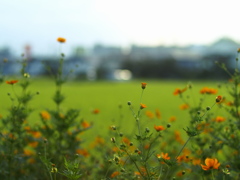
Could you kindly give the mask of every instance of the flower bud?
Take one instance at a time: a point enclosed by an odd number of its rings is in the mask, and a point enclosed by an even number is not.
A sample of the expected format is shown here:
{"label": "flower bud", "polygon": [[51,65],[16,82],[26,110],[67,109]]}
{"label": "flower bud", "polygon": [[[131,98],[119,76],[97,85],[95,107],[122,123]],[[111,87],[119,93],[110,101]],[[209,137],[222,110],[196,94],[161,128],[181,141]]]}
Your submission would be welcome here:
{"label": "flower bud", "polygon": [[142,89],[145,89],[147,84],[147,83],[142,82],[141,85]]}
{"label": "flower bud", "polygon": [[112,137],[111,140],[111,142],[115,143],[116,141],[114,137]]}
{"label": "flower bud", "polygon": [[217,103],[221,102],[222,98],[223,97],[219,95],[219,96],[216,97],[216,101]]}

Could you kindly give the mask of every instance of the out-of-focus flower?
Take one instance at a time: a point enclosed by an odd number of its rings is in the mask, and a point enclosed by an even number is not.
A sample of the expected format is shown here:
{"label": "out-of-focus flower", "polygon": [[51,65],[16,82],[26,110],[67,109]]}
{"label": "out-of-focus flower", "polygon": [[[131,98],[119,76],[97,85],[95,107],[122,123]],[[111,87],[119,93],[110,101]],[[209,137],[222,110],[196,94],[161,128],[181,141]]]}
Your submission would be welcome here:
{"label": "out-of-focus flower", "polygon": [[220,95],[216,97],[216,102],[219,103],[222,101],[222,95],[221,97]]}
{"label": "out-of-focus flower", "polygon": [[219,91],[217,89],[206,87],[205,87],[201,89],[200,92],[202,94],[215,94]]}
{"label": "out-of-focus flower", "polygon": [[59,37],[58,36],[57,41],[61,43],[65,43],[66,41],[66,39],[61,37]]}
{"label": "out-of-focus flower", "polygon": [[112,173],[110,177],[113,178],[119,175],[121,173],[117,171],[116,171]]}
{"label": "out-of-focus flower", "polygon": [[99,109],[95,109],[91,112],[94,114],[99,114],[100,112],[100,110]]}
{"label": "out-of-focus flower", "polygon": [[85,129],[90,127],[91,126],[87,121],[83,120],[81,123],[82,127],[85,128]]}
{"label": "out-of-focus flower", "polygon": [[158,126],[154,125],[154,128],[157,132],[161,131],[165,129],[163,126]]}
{"label": "out-of-focus flower", "polygon": [[182,110],[185,110],[189,108],[189,105],[187,104],[183,104],[178,107]]}
{"label": "out-of-focus flower", "polygon": [[18,80],[9,80],[11,81],[6,81],[6,84],[8,84],[12,85],[18,82]]}
{"label": "out-of-focus flower", "polygon": [[85,149],[77,149],[76,152],[78,154],[83,155],[81,156],[88,157],[90,155],[88,151]]}
{"label": "out-of-focus flower", "polygon": [[186,91],[187,89],[187,87],[186,87],[182,89],[178,88],[177,87],[173,93],[175,95],[179,95]]}
{"label": "out-of-focus flower", "polygon": [[51,119],[51,115],[46,111],[42,111],[40,114],[41,118],[45,120],[50,120]]}
{"label": "out-of-focus flower", "polygon": [[160,119],[161,119],[161,114],[160,110],[156,109],[155,112],[157,118]]}
{"label": "out-of-focus flower", "polygon": [[221,116],[217,116],[215,119],[216,122],[222,122],[226,120],[225,118]]}
{"label": "out-of-focus flower", "polygon": [[176,117],[175,116],[171,116],[169,119],[170,122],[172,122],[176,121]]}
{"label": "out-of-focus flower", "polygon": [[29,146],[35,148],[37,147],[39,143],[36,141],[28,143]]}
{"label": "out-of-focus flower", "polygon": [[146,105],[141,103],[140,105],[140,109],[143,109],[147,107]]}
{"label": "out-of-focus flower", "polygon": [[145,89],[147,84],[148,83],[142,82],[141,85],[142,89]]}
{"label": "out-of-focus flower", "polygon": [[145,113],[148,118],[153,119],[154,117],[154,113],[152,113],[152,112],[148,110],[149,111],[145,111],[147,112]]}

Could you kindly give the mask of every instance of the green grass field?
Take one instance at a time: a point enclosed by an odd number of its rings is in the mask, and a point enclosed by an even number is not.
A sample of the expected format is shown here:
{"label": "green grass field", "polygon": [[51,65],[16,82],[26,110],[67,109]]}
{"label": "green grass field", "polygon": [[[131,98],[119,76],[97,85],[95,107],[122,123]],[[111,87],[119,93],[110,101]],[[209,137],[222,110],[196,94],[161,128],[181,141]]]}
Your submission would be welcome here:
{"label": "green grass field", "polygon": [[[63,93],[66,98],[62,106],[62,110],[65,111],[69,108],[81,109],[81,115],[79,120],[83,119],[94,124],[93,129],[89,133],[94,132],[94,134],[104,134],[106,129],[112,124],[124,126],[126,128],[134,128],[134,120],[127,104],[130,100],[137,111],[140,103],[141,87],[141,82],[147,82],[147,87],[144,92],[141,102],[147,105],[145,111],[149,110],[154,112],[158,108],[160,111],[162,116],[161,120],[149,120],[146,116],[146,126],[153,126],[153,124],[166,124],[171,116],[177,116],[177,121],[176,123],[178,127],[186,127],[188,120],[188,112],[185,110],[180,110],[179,105],[183,104],[182,100],[177,96],[172,95],[175,88],[183,88],[187,85],[188,81],[154,80],[136,80],[132,81],[121,82],[113,81],[98,81],[94,82],[84,81],[70,81],[63,85]],[[29,89],[32,92],[40,92],[40,94],[34,97],[29,106],[34,109],[28,120],[32,124],[39,123],[39,113],[43,110],[54,108],[54,103],[52,99],[55,89],[54,80],[48,79],[32,79]],[[192,82],[193,88],[190,90],[186,91],[191,100],[192,104],[199,102],[200,94],[199,92],[201,88],[206,87],[217,88],[219,82],[207,81],[198,81]],[[11,102],[7,94],[8,92],[12,93],[12,87],[6,84],[2,84],[0,95],[2,98],[2,102],[0,105],[2,115],[5,116],[11,104]],[[211,106],[214,101],[215,95],[206,95],[204,103],[205,106]],[[18,94],[21,89],[17,83],[14,89]],[[97,114],[91,113],[95,109],[99,109],[101,113]],[[224,95],[225,91],[224,88],[219,90],[220,94]],[[120,110],[119,106],[123,107]]]}

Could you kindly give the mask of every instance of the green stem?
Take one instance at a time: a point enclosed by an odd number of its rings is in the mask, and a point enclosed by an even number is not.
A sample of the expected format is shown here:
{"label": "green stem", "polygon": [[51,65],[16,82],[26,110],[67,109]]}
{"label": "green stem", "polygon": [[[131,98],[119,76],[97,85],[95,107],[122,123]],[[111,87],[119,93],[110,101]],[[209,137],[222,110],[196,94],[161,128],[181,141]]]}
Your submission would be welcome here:
{"label": "green stem", "polygon": [[184,148],[190,140],[191,138],[190,136],[187,141],[185,143],[176,157],[176,162],[177,160],[177,159],[180,155]]}
{"label": "green stem", "polygon": [[212,179],[215,180],[213,172],[213,170],[211,170]]}
{"label": "green stem", "polygon": [[161,180],[160,179],[162,173],[162,170],[163,164],[160,169],[160,173],[157,180]]}

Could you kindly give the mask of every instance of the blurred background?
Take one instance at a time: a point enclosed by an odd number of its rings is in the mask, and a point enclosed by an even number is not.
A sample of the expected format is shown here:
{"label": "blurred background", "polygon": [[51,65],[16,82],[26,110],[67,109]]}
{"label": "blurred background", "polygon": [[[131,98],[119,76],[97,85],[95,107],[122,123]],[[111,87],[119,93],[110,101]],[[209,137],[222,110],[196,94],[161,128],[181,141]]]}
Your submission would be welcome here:
{"label": "blurred background", "polygon": [[[189,79],[204,79],[227,78],[225,74],[215,65],[215,61],[225,62],[231,69],[235,67],[235,61],[240,39],[239,13],[240,1],[236,0],[220,1],[212,0],[193,1],[189,0],[116,0],[12,0],[0,0],[0,60],[9,60],[4,65],[3,74],[17,74],[21,65],[15,62],[20,59],[23,53],[28,61],[28,72],[33,76],[48,76],[47,72],[43,67],[42,62],[46,63],[54,69],[62,51],[65,55],[65,73],[72,69],[74,78],[93,80],[103,79],[123,81],[138,78]],[[60,45],[56,40],[59,36],[67,39],[66,43]]]}

